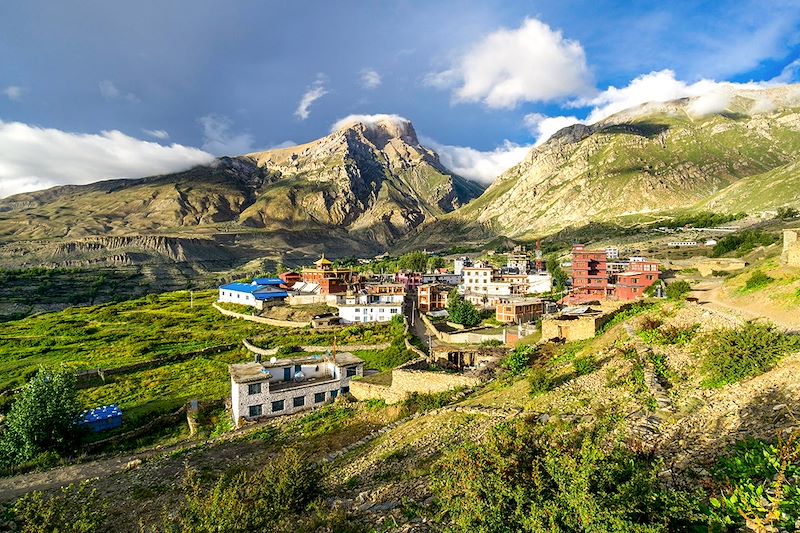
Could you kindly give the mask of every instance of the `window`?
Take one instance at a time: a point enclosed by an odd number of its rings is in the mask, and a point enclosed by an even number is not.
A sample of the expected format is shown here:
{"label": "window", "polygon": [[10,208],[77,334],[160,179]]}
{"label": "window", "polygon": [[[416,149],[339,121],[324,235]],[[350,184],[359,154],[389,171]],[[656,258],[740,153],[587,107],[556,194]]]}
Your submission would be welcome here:
{"label": "window", "polygon": [[325,392],[314,393],[314,403],[321,403],[325,401]]}
{"label": "window", "polygon": [[249,406],[248,411],[249,417],[257,417],[262,415],[262,405],[258,404],[260,405],[253,405]]}
{"label": "window", "polygon": [[284,408],[284,400],[279,400],[277,401],[273,401],[272,404],[272,412],[282,411]]}
{"label": "window", "polygon": [[349,386],[345,386],[344,388],[343,386],[341,390],[342,394],[346,394],[349,393]]}
{"label": "window", "polygon": [[396,314],[398,313],[398,309],[391,309],[391,314]]}
{"label": "window", "polygon": [[305,402],[305,397],[303,396],[299,396],[301,397],[297,397],[293,398],[293,406],[296,407],[300,407],[304,406]]}
{"label": "window", "polygon": [[297,372],[301,372],[301,365],[295,365],[294,369],[296,373]]}
{"label": "window", "polygon": [[261,392],[261,383],[255,383],[253,384],[249,384],[248,387],[248,395],[260,394]]}
{"label": "window", "polygon": [[331,393],[331,398],[336,398],[338,394],[339,391],[337,390],[332,390]]}
{"label": "window", "polygon": [[351,377],[356,375],[357,373],[356,368],[347,368],[346,371],[346,377]]}

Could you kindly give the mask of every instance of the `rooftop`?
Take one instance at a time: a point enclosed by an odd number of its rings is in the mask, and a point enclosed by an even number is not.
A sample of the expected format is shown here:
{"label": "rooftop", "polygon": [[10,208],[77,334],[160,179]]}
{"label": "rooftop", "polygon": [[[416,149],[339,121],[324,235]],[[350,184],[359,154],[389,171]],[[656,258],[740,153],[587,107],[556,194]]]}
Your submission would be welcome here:
{"label": "rooftop", "polygon": [[[276,359],[274,362],[270,361],[264,361],[260,363],[252,362],[229,365],[229,372],[234,382],[239,383],[262,381],[270,377],[269,369],[298,365],[303,365],[316,364],[329,362],[333,364],[333,358],[325,355],[311,355],[305,357]],[[340,352],[336,354],[336,366],[341,367],[362,363],[364,361],[348,352]]]}

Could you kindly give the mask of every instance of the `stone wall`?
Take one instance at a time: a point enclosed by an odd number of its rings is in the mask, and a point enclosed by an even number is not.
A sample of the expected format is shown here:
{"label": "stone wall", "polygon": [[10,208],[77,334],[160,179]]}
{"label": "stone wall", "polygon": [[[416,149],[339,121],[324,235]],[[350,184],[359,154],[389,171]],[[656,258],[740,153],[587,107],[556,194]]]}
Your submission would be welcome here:
{"label": "stone wall", "polygon": [[[373,350],[377,351],[386,349],[390,347],[391,343],[380,343],[378,344],[346,345],[337,345],[337,351],[342,352],[347,352]],[[246,349],[253,353],[264,356],[271,357],[277,353],[278,348],[272,348],[268,349],[260,348],[254,345],[247,339],[243,339],[242,343]],[[323,353],[332,348],[327,345],[322,346],[318,345],[299,346],[304,352]]]}
{"label": "stone wall", "polygon": [[357,400],[382,399],[388,404],[397,403],[404,400],[412,393],[437,393],[462,387],[473,387],[482,381],[478,378],[461,374],[437,372],[417,368],[428,364],[423,360],[414,360],[391,371],[391,380],[385,380],[382,375],[351,381],[350,392]]}
{"label": "stone wall", "polygon": [[781,258],[782,262],[790,266],[800,267],[800,231],[786,229],[783,233],[783,250]]}
{"label": "stone wall", "polygon": [[563,339],[568,342],[593,338],[597,331],[606,321],[610,319],[610,315],[596,315],[594,316],[588,316],[570,320],[559,319],[559,318],[546,319],[542,321],[542,340]]}
{"label": "stone wall", "polygon": [[443,342],[451,344],[480,344],[481,342],[493,340],[504,342],[505,339],[503,333],[493,334],[485,334],[477,333],[476,330],[484,329],[481,327],[465,329],[456,333],[449,333],[438,330],[428,317],[421,313],[418,316],[423,322],[428,332],[434,335],[434,337]]}
{"label": "stone wall", "polygon": [[223,315],[230,317],[279,327],[302,328],[310,326],[310,322],[301,322],[278,320],[264,317],[242,314],[227,310],[214,303],[211,305]]}

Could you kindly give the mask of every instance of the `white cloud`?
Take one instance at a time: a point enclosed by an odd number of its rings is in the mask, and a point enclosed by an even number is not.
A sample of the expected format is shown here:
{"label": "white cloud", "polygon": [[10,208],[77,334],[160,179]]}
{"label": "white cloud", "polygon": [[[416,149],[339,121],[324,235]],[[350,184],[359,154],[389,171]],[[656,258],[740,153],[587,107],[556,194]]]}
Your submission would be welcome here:
{"label": "white cloud", "polygon": [[445,145],[439,143],[429,138],[422,138],[423,144],[431,148],[438,153],[440,160],[445,167],[458,174],[468,179],[485,184],[489,184],[504,171],[521,162],[532,147],[529,145],[519,145],[506,140],[501,146],[490,151],[481,151],[468,147]]}
{"label": "white cloud", "polygon": [[213,161],[212,155],[195,148],[174,144],[167,146],[134,138],[117,131],[103,131],[99,134],[85,134],[68,132],[51,128],[42,128],[22,123],[0,121],[0,153],[4,154],[0,164],[0,196],[65,184],[85,184],[103,179],[140,177],[179,171]]}
{"label": "white cloud", "polygon": [[691,100],[687,107],[687,112],[693,117],[699,118],[723,112],[729,107],[732,101],[733,97],[732,93],[721,91],[714,91],[695,98]]}
{"label": "white cloud", "polygon": [[266,151],[282,149],[293,147],[299,144],[291,140],[287,140],[268,147],[264,150]]}
{"label": "white cloud", "polygon": [[586,94],[591,91],[591,76],[581,44],[573,40],[565,39],[560,31],[555,31],[538,19],[526,18],[519,28],[511,30],[503,28],[488,35],[459,58],[450,69],[425,77],[428,84],[442,88],[455,86],[454,99],[459,102],[472,102],[483,101],[489,108],[512,108],[522,102],[551,101]]}
{"label": "white cloud", "polygon": [[103,80],[98,83],[98,87],[101,95],[105,100],[110,101],[119,99],[123,99],[133,103],[139,103],[140,101],[136,95],[130,92],[124,93],[118,89],[116,85],[110,80]]}
{"label": "white cloud", "polygon": [[583,122],[575,116],[562,116],[548,117],[539,113],[529,113],[523,119],[523,123],[536,138],[535,146],[539,146],[550,138],[554,134],[563,128]]}
{"label": "white cloud", "polygon": [[360,78],[362,87],[366,89],[375,89],[381,85],[382,81],[380,74],[376,71],[372,69],[365,69],[361,71]]}
{"label": "white cloud", "polygon": [[13,101],[17,101],[21,100],[24,91],[21,87],[12,85],[6,87],[2,92],[8,99]]}
{"label": "white cloud", "polygon": [[770,82],[779,83],[793,83],[800,79],[800,59],[796,59],[784,67],[779,75],[773,78]]}
{"label": "white cloud", "polygon": [[[594,107],[584,121],[588,124],[594,123],[618,112],[650,102],[665,102],[682,98],[716,94],[721,95],[737,89],[757,89],[766,87],[769,83],[763,82],[737,83],[721,82],[704,79],[691,83],[676,79],[675,74],[672,70],[667,69],[638,76],[625,87],[619,88],[612,86],[590,98],[579,98],[569,103],[569,107]],[[715,104],[711,108],[719,108],[721,97],[717,96]],[[712,100],[708,99],[701,106],[702,110],[710,104]]]}
{"label": "white cloud", "polygon": [[310,106],[317,100],[329,92],[324,88],[325,76],[320,74],[315,81],[311,84],[303,95],[294,113],[300,120],[304,120],[308,118],[310,114]]}
{"label": "white cloud", "polygon": [[228,156],[249,153],[254,151],[253,145],[254,141],[253,137],[249,134],[245,133],[235,133],[231,131],[232,121],[229,117],[222,115],[210,114],[197,119],[203,128],[203,142],[202,146],[203,150],[219,156],[224,155]]}
{"label": "white cloud", "polygon": [[393,124],[399,128],[402,128],[411,123],[410,120],[396,114],[352,114],[336,121],[331,127],[330,131],[333,132],[355,123],[362,123],[369,127],[373,127],[380,122],[388,122]]}
{"label": "white cloud", "polygon": [[147,135],[160,140],[166,140],[170,138],[169,133],[164,130],[154,130],[145,129],[141,130]]}

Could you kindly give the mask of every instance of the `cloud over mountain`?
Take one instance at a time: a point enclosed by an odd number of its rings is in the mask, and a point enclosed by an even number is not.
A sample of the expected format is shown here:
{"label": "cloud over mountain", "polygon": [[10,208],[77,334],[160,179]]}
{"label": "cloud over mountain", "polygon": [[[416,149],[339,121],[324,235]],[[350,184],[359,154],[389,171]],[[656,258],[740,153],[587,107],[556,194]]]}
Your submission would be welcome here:
{"label": "cloud over mountain", "polygon": [[0,153],[4,153],[0,166],[0,197],[22,192],[67,184],[85,184],[103,179],[140,177],[179,171],[201,164],[209,163],[214,159],[212,155],[201,150],[176,144],[167,146],[134,138],[116,130],[92,134],[74,133],[51,128],[43,128],[18,122],[0,122]]}

